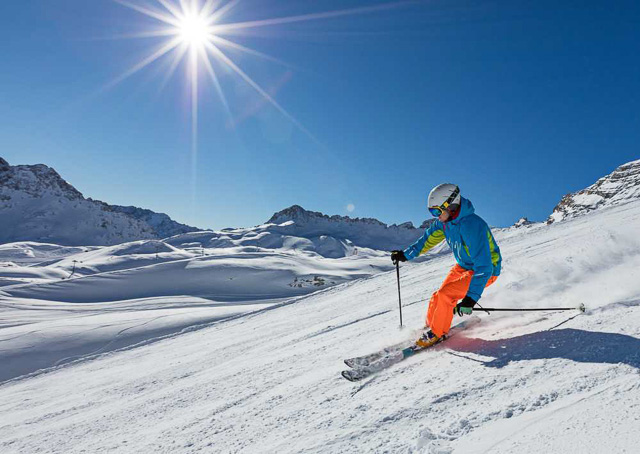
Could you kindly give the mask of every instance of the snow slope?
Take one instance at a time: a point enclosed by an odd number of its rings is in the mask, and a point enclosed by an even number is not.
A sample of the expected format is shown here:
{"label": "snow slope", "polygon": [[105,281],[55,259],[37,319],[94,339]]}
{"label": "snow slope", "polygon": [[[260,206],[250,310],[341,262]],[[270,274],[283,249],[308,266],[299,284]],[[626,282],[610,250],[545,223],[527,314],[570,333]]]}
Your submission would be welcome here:
{"label": "snow slope", "polygon": [[203,323],[225,319],[276,305],[284,300],[393,268],[387,257],[378,252],[370,256],[363,254],[332,260],[310,252],[247,247],[183,250],[158,240],[142,240],[108,247],[76,248],[34,243],[16,243],[0,246],[0,260],[6,260],[0,268],[0,329],[0,343],[1,381],[88,355],[125,347]]}
{"label": "snow slope", "polygon": [[[504,256],[502,277],[482,296],[481,305],[530,307],[587,305],[587,313],[549,312],[480,314],[483,322],[433,350],[419,354],[357,385],[340,378],[344,357],[367,353],[389,344],[412,339],[423,323],[425,302],[454,262],[448,254],[401,266],[405,329],[398,329],[396,272],[388,272],[330,287],[306,296],[301,295],[230,318],[220,318],[104,354],[99,352],[0,385],[0,452],[26,452],[287,453],[291,452],[524,453],[551,452],[635,452],[640,441],[640,279],[640,201],[598,210],[561,223],[500,232],[497,238]],[[40,298],[66,294],[64,288],[46,286],[37,292]],[[15,337],[2,334],[2,349],[16,351]],[[12,314],[13,297],[2,299],[3,314]],[[127,279],[127,272],[114,274],[111,283]],[[42,323],[55,320],[41,307]],[[178,306],[180,296],[165,298]],[[162,281],[172,274],[158,275]]]}

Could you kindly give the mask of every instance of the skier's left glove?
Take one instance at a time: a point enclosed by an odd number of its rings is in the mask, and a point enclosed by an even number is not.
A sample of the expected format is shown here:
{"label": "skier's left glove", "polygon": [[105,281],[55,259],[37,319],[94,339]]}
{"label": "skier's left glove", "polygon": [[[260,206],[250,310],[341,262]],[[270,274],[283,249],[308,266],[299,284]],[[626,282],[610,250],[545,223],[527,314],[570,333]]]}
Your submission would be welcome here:
{"label": "skier's left glove", "polygon": [[463,300],[458,303],[454,309],[454,313],[460,316],[467,315],[471,315],[473,311],[473,307],[476,303],[476,301],[468,296],[466,296]]}
{"label": "skier's left glove", "polygon": [[408,261],[402,250],[393,250],[391,253],[391,259],[394,265],[395,265],[399,262],[404,262]]}

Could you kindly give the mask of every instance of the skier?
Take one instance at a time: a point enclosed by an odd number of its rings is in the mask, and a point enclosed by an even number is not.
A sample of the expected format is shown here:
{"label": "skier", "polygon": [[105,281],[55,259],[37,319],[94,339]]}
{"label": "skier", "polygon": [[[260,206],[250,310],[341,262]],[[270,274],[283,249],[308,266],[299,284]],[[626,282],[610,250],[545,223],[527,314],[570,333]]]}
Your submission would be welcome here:
{"label": "skier", "polygon": [[458,186],[449,183],[436,186],[430,193],[428,199],[428,210],[437,219],[416,242],[403,251],[397,250],[392,251],[391,258],[394,264],[415,258],[431,249],[445,239],[453,253],[457,263],[450,271],[441,286],[431,297],[427,311],[426,322],[429,329],[415,344],[423,348],[429,347],[442,340],[449,330],[455,312],[460,316],[472,313],[472,309],[480,298],[484,289],[495,282],[500,273],[502,260],[499,248],[486,222],[474,213],[474,208],[471,202],[461,196]]}

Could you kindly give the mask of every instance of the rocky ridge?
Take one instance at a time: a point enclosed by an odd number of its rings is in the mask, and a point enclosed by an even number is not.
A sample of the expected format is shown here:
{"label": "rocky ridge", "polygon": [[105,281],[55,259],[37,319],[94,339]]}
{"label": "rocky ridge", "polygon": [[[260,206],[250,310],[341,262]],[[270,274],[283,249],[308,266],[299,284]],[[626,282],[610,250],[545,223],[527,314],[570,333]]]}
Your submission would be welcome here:
{"label": "rocky ridge", "polygon": [[592,185],[579,191],[565,195],[554,209],[546,222],[549,224],[584,214],[599,209],[617,205],[640,198],[640,160],[629,162],[618,167],[611,173],[599,179]]}

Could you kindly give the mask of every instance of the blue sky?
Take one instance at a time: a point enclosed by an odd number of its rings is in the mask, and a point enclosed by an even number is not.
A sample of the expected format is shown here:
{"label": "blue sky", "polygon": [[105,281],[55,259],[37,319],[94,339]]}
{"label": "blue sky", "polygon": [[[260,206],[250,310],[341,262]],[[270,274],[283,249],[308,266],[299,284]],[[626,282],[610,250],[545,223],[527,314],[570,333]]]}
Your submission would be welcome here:
{"label": "blue sky", "polygon": [[[183,66],[164,84],[170,58],[161,59],[114,86],[103,88],[158,47],[162,38],[123,39],[115,37],[153,28],[157,22],[111,0],[25,0],[0,2],[2,70],[0,74],[0,155],[13,164],[44,163],[53,167],[86,196],[116,204],[135,205],[170,214],[176,220],[204,228],[256,225],[268,219],[272,213],[295,203],[324,213],[377,218],[386,223],[420,222],[428,217],[425,207],[428,190],[440,182],[456,182],[490,225],[510,225],[522,216],[543,221],[563,195],[589,185],[619,165],[640,157],[640,57],[638,53],[640,4],[630,1],[420,1],[364,13],[263,27],[233,37],[233,41],[286,62],[288,66],[238,51],[225,50],[231,59],[272,96],[302,127],[294,124],[237,75],[213,61],[233,119],[233,127],[215,89],[201,67],[199,80],[197,158],[192,153],[190,82]],[[381,5],[387,2],[346,0],[243,0],[223,18],[230,23]],[[127,0],[134,4],[161,7],[155,0]]]}

